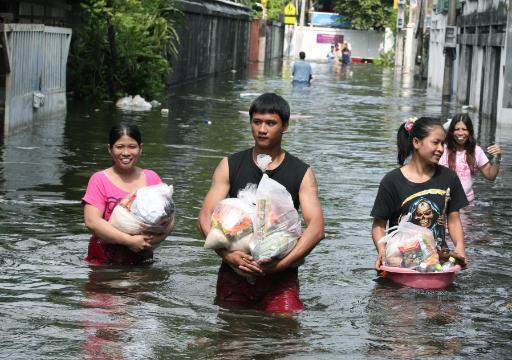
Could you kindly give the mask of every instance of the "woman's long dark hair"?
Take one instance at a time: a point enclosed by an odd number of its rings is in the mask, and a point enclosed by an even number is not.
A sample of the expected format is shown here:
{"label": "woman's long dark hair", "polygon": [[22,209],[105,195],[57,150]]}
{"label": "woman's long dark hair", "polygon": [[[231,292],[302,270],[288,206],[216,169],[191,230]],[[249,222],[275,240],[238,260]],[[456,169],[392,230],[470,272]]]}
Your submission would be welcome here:
{"label": "woman's long dark hair", "polygon": [[412,143],[412,139],[415,138],[422,139],[428,136],[436,126],[443,126],[439,118],[431,117],[421,117],[415,121],[412,127],[409,132],[406,128],[407,123],[403,123],[399,128],[397,134],[397,146],[398,150],[397,159],[399,165],[403,166],[406,159],[412,152],[413,148]]}
{"label": "woman's long dark hair", "polygon": [[466,161],[470,169],[472,175],[476,174],[476,162],[475,153],[476,141],[474,135],[474,129],[472,121],[468,114],[460,113],[455,115],[454,115],[451,121],[447,132],[446,141],[448,152],[448,164],[450,169],[455,170],[456,166],[456,153],[458,144],[455,139],[454,133],[457,123],[463,122],[467,129],[469,133],[468,139],[464,145],[464,149],[466,150]]}
{"label": "woman's long dark hair", "polygon": [[132,124],[124,123],[115,124],[111,129],[109,133],[109,145],[110,149],[124,134],[128,136],[135,140],[138,144],[140,146],[142,142],[141,134],[139,129],[136,125]]}

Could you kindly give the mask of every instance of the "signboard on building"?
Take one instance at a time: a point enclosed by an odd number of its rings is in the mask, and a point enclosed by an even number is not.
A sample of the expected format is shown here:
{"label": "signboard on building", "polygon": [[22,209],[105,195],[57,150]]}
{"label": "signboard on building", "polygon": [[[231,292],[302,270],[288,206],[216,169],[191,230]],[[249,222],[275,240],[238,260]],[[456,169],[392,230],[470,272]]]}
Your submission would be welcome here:
{"label": "signboard on building", "polygon": [[335,34],[317,34],[317,38],[316,42],[319,43],[327,43],[331,44],[338,43],[343,43],[344,41],[344,37],[343,35]]}
{"label": "signboard on building", "polygon": [[344,17],[336,13],[315,12],[311,12],[311,25],[314,26],[324,27],[345,28],[351,28],[352,26],[351,22]]}

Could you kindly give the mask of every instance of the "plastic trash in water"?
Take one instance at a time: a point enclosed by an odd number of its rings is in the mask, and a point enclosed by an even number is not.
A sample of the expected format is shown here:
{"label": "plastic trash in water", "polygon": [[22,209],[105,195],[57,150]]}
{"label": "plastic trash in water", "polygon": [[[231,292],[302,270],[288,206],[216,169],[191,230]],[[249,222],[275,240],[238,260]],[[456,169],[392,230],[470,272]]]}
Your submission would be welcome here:
{"label": "plastic trash in water", "polygon": [[126,110],[130,110],[141,111],[151,110],[152,106],[152,105],[139,95],[135,95],[134,97],[130,96],[124,97],[120,99],[116,102],[116,107]]}

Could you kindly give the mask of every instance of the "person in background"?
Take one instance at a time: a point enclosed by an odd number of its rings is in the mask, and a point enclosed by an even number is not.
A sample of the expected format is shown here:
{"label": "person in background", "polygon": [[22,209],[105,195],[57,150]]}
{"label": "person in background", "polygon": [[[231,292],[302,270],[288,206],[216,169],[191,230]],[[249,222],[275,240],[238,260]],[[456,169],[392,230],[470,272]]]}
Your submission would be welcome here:
{"label": "person in background", "polygon": [[336,58],[335,47],[334,45],[331,45],[330,50],[327,54],[326,57],[328,61],[334,60]]}
{"label": "person in background", "polygon": [[[216,296],[216,302],[221,305],[230,306],[254,307],[268,312],[281,313],[291,313],[303,310],[304,306],[299,297],[298,267],[304,259],[324,237],[324,221],[323,214],[318,196],[317,183],[311,167],[281,148],[283,134],[288,130],[290,111],[288,103],[279,95],[272,93],[264,93],[254,100],[250,108],[250,123],[255,147],[227,156],[221,160],[213,175],[211,186],[204,200],[198,219],[198,228],[204,237],[210,232],[211,216],[217,204],[228,196],[233,198],[249,184],[258,184],[263,175],[255,160],[259,154],[271,155],[272,160],[266,173],[269,177],[283,185],[291,195],[295,209],[300,208],[305,222],[306,228],[290,253],[281,259],[263,264],[256,263],[250,255],[240,251],[217,250],[217,254],[223,259],[218,274]],[[255,283],[249,283],[246,278],[237,274],[228,264],[256,278]]]}
{"label": "person in background", "polygon": [[341,53],[341,62],[346,65],[351,63],[351,50],[348,43],[346,42],[344,42],[342,46]]}
{"label": "person in background", "polygon": [[309,84],[312,79],[312,69],[310,63],[305,60],[306,54],[302,50],[299,54],[299,60],[294,62],[292,69],[293,83]]}
{"label": "person in background", "polygon": [[336,43],[335,46],[335,50],[336,58],[341,61],[341,55],[342,43]]}
{"label": "person in background", "polygon": [[120,231],[111,225],[108,221],[114,208],[118,202],[142,187],[162,183],[161,179],[154,171],[137,167],[136,165],[141,155],[143,147],[141,133],[136,125],[122,123],[112,127],[109,134],[108,151],[113,161],[113,165],[106,169],[95,173],[90,177],[86,192],[82,200],[85,224],[93,233],[90,239],[86,261],[93,265],[107,265],[111,264],[134,265],[145,263],[151,261],[153,256],[153,248],[165,239],[174,225],[173,221],[169,221],[163,233],[157,234],[144,233],[139,235],[130,235]]}
{"label": "person in background", "polygon": [[474,130],[472,121],[468,114],[462,113],[455,115],[452,119],[448,128],[445,144],[445,150],[439,162],[440,164],[448,167],[456,172],[460,179],[469,202],[472,203],[474,199],[473,182],[478,169],[486,179],[490,181],[494,181],[499,173],[502,156],[501,147],[497,144],[491,145],[485,150],[493,157],[494,161],[490,162],[481,147],[477,145],[474,135]]}
{"label": "person in background", "polygon": [[[371,214],[374,219],[372,227],[372,237],[378,254],[374,266],[377,271],[381,271],[382,262],[385,256],[385,244],[381,244],[379,240],[386,235],[386,229],[398,225],[402,217],[410,215],[409,221],[417,225],[430,229],[434,236],[438,252],[445,252],[448,248],[445,239],[445,225],[447,220],[448,229],[455,248],[454,252],[464,263],[466,258],[464,242],[464,232],[458,211],[468,204],[461,182],[455,172],[438,164],[444,150],[445,131],[440,121],[435,118],[423,117],[417,120],[409,119],[399,127],[397,135],[398,157],[399,167],[387,173],[381,181]],[[404,163],[410,155],[410,161]]]}

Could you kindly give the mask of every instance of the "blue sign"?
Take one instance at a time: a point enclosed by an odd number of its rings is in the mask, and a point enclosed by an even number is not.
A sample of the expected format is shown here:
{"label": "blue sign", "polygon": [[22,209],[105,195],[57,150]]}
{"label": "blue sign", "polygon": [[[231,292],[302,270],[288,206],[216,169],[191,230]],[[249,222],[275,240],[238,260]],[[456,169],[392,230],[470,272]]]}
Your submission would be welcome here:
{"label": "blue sign", "polygon": [[311,12],[311,25],[314,26],[324,27],[347,28],[352,28],[351,22],[344,17],[336,13],[315,12]]}

